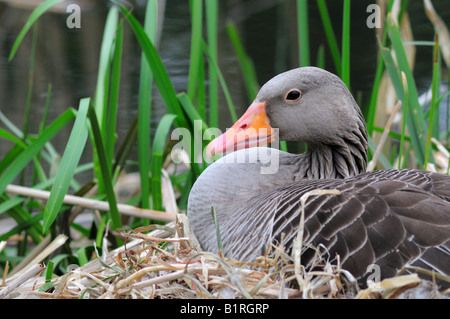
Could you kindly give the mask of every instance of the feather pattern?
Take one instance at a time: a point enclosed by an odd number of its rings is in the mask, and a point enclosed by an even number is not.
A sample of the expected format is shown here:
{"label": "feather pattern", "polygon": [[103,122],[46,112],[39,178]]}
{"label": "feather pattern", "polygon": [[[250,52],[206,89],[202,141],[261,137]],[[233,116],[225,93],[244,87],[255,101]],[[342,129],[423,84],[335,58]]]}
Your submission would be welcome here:
{"label": "feather pattern", "polygon": [[[279,75],[262,87],[257,99],[266,101],[266,108],[271,124],[278,123],[281,139],[305,141],[309,147],[306,153],[297,155],[260,147],[241,150],[227,155],[207,168],[198,179],[192,188],[188,204],[188,213],[191,226],[203,249],[218,253],[215,231],[209,212],[212,205],[216,208],[225,256],[241,260],[251,260],[265,253],[271,243],[279,243],[282,239],[286,250],[291,251],[300,226],[301,197],[309,191],[316,189],[336,189],[340,191],[340,195],[323,195],[311,196],[305,204],[303,247],[321,247],[321,252],[333,261],[338,255],[343,268],[348,270],[364,285],[371,266],[379,265],[382,278],[393,276],[406,266],[418,266],[450,277],[450,176],[414,169],[396,169],[365,172],[367,161],[367,134],[363,118],[358,106],[339,79],[325,71],[314,68],[301,68]],[[300,91],[304,92],[299,107],[310,101],[325,114],[338,112],[322,120],[328,120],[326,130],[308,125],[308,120],[314,122],[318,116],[309,104],[300,115],[285,114],[295,109],[291,104],[285,109],[282,101],[275,99],[284,89],[293,87],[292,83],[303,83]],[[260,171],[267,163],[263,161],[260,152],[271,153],[278,161],[279,167],[275,174],[262,175]],[[306,248],[301,257],[302,264],[310,268],[315,250]],[[239,158],[255,158],[251,163],[235,161]],[[327,90],[340,98],[328,99]],[[442,286],[449,287],[449,282],[441,282]],[[297,117],[296,122],[289,123],[290,119]],[[328,81],[318,81],[321,76]]]}

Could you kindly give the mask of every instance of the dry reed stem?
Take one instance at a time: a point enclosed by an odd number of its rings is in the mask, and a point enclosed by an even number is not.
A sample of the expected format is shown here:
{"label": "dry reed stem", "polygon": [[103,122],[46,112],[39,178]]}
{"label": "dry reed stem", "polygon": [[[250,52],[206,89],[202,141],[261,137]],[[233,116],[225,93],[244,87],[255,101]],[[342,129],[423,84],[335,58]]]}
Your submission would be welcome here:
{"label": "dry reed stem", "polygon": [[50,242],[50,234],[39,245],[20,263],[14,268],[7,278],[7,281],[13,280],[24,273],[31,267],[41,262],[46,258],[53,252],[60,247],[65,243],[67,239],[67,235],[58,235],[54,240]]}
{"label": "dry reed stem", "polygon": [[450,47],[448,44],[450,44],[450,33],[445,23],[442,19],[436,12],[430,0],[424,0],[424,5],[426,14],[429,19],[432,23],[435,29],[438,33],[442,43],[447,44],[448,45],[443,45],[440,47],[442,54],[443,59],[448,68],[450,65]]}
{"label": "dry reed stem", "polygon": [[340,194],[340,191],[334,189],[332,190],[325,190],[315,189],[317,190],[312,190],[302,195],[301,200],[300,198],[301,204],[301,209],[302,207],[301,213],[297,236],[295,240],[294,239],[293,249],[294,269],[296,278],[300,288],[302,291],[305,284],[305,282],[300,274],[301,270],[303,267],[301,264],[301,253],[303,241],[304,225],[304,206],[309,196],[316,195],[334,194],[336,195]]}
{"label": "dry reed stem", "polygon": [[31,295],[42,298],[43,299],[78,299],[78,297],[74,295],[56,295],[52,293],[43,292],[37,291],[31,291],[27,293],[29,294],[27,295]]}
{"label": "dry reed stem", "polygon": [[422,282],[416,274],[412,274],[410,275],[398,276],[386,279],[380,282],[372,284],[370,287],[358,293],[356,297],[358,299],[365,299],[376,298],[380,297],[388,299],[396,297],[406,290],[413,287],[417,286]]}
{"label": "dry reed stem", "polygon": [[40,264],[35,264],[31,265],[25,269],[25,271],[19,275],[18,275],[1,290],[0,291],[0,299],[4,298],[13,292],[20,286],[30,279],[34,277],[38,274],[44,270],[44,269],[43,265],[39,263]]}
{"label": "dry reed stem", "polygon": [[[123,215],[154,220],[166,222],[175,221],[176,215],[148,209],[143,209],[128,205],[119,203],[117,206],[119,213]],[[108,202],[101,201],[72,195],[65,195],[63,202],[64,204],[73,205],[95,210],[106,211],[110,210]],[[11,184],[6,187],[6,192],[17,195],[36,198],[43,200],[49,200],[50,192]]]}

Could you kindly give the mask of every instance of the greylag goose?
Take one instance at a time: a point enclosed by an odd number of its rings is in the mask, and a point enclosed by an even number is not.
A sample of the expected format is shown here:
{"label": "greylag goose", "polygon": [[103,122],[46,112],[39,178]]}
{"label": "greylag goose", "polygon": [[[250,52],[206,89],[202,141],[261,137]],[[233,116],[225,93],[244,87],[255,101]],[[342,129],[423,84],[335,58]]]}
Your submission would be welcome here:
{"label": "greylag goose", "polygon": [[[450,176],[414,169],[394,169],[366,172],[368,142],[365,122],[359,107],[345,85],[336,75],[315,67],[305,67],[291,70],[274,77],[263,86],[245,114],[227,132],[211,141],[206,150],[211,155],[232,151],[205,169],[193,186],[188,201],[188,217],[191,228],[203,250],[215,253],[219,252],[215,226],[210,207],[215,209],[225,257],[248,261],[264,254],[271,243],[279,243],[284,233],[283,245],[290,252],[299,227],[301,211],[300,197],[312,189],[336,189],[341,193],[312,196],[304,204],[304,246],[322,247],[321,252],[332,260],[338,256],[343,268],[348,270],[364,287],[373,265],[379,265],[380,279],[396,275],[404,266],[415,266],[432,270],[436,273],[450,275]],[[275,141],[277,133],[280,140],[305,142],[308,150],[302,154],[292,154],[273,148],[252,146]],[[314,249],[307,249],[301,255],[301,263],[308,267],[314,254]]]}

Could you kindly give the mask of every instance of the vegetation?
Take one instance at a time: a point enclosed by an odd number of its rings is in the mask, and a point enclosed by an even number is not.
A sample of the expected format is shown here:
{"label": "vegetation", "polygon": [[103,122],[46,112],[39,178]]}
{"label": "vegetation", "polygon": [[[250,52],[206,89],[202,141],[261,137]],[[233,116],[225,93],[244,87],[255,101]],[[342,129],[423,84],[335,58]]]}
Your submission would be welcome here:
{"label": "vegetation", "polygon": [[[158,0],[149,0],[143,25],[134,17],[133,12],[114,0],[106,20],[98,67],[98,77],[95,96],[81,99],[77,109],[70,108],[48,124],[46,116],[51,99],[51,85],[39,132],[29,132],[26,125],[21,129],[15,126],[0,112],[0,120],[5,128],[0,128],[0,138],[14,144],[0,160],[0,213],[15,220],[16,226],[0,235],[0,268],[5,276],[25,268],[51,243],[59,243],[39,260],[49,266],[44,276],[48,281],[54,276],[64,274],[71,263],[82,266],[106,253],[108,249],[122,246],[126,237],[122,231],[137,228],[147,231],[153,227],[164,228],[163,223],[174,219],[177,212],[184,213],[189,192],[196,179],[209,163],[200,161],[189,145],[194,145],[193,135],[219,125],[218,107],[219,91],[224,93],[231,119],[237,118],[232,99],[218,62],[217,52],[218,0],[194,0],[190,2],[192,23],[188,86],[186,92],[176,92],[161,58],[164,54],[155,48]],[[433,70],[431,107],[425,112],[420,102],[415,82],[401,35],[401,24],[408,1],[401,1],[401,7],[394,6],[399,2],[390,0],[382,36],[379,40],[379,59],[370,102],[364,106],[370,138],[370,157],[374,168],[410,167],[429,168],[431,163],[444,174],[449,174],[448,141],[450,126],[442,133],[438,128],[441,103],[447,94],[441,94],[439,90],[443,68],[440,49],[442,38],[437,32],[434,41],[415,45],[434,45],[434,60],[429,63]],[[138,115],[121,144],[117,145],[116,127],[122,53],[123,29],[130,27],[142,50],[140,77]],[[344,0],[343,30],[333,30],[324,0],[317,0],[318,6],[335,68],[342,79],[350,88],[350,0]],[[143,208],[141,217],[125,218],[130,214],[119,204],[115,188],[132,148],[137,143],[140,192],[127,200],[126,204]],[[396,132],[376,121],[376,112],[386,112],[379,108],[384,74],[388,75],[392,88],[401,104],[401,119],[400,130]],[[227,27],[229,39],[238,60],[249,99],[253,99],[259,86],[253,64],[247,54],[234,23],[228,22]],[[95,214],[94,222],[89,229],[73,221],[82,210],[80,205],[66,202],[68,193],[109,203],[100,214]],[[307,0],[297,0],[299,57],[299,65],[310,65],[309,56],[323,52],[311,52],[308,46]],[[11,50],[10,60],[14,58],[25,35],[33,28],[40,17],[61,0],[46,0],[33,11]],[[175,163],[171,158],[170,134],[174,128],[184,129],[191,133],[183,151],[190,159]],[[44,167],[54,163],[58,155],[52,146],[52,139],[65,127],[71,127],[71,133],[54,177]],[[153,137],[149,123],[152,115],[152,82],[156,85],[168,112],[159,122]],[[32,169],[32,185],[26,189],[49,192],[27,194],[11,186],[22,181],[27,167]],[[77,174],[92,169],[95,180],[82,186],[77,181]],[[87,147],[93,147],[92,163],[80,165],[80,156]],[[176,194],[176,201],[164,201],[164,192]],[[342,31],[342,42],[340,47],[334,35]],[[161,218],[157,211],[166,211],[169,217]],[[20,238],[14,245],[9,244],[12,237]],[[387,139],[380,141],[379,134],[384,132]],[[63,233],[68,240],[58,241]],[[169,164],[172,170],[169,176],[166,172]],[[27,109],[33,107],[28,99]],[[319,58],[319,66],[323,66],[323,60]],[[38,198],[48,198],[44,203]],[[75,239],[80,244],[72,245]],[[34,61],[34,54],[29,58]]]}

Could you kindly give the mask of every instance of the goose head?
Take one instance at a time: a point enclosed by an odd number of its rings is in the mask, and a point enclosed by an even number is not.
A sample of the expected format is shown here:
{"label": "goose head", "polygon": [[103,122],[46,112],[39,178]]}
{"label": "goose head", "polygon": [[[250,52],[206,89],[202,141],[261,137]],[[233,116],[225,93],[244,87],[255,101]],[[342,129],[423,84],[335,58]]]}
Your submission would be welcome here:
{"label": "goose head", "polygon": [[287,141],[299,141],[307,144],[308,154],[317,154],[340,153],[351,166],[356,166],[355,172],[343,175],[353,175],[365,171],[367,159],[367,133],[364,119],[359,107],[343,82],[335,75],[322,69],[314,67],[302,67],[282,73],[274,77],[262,86],[254,101],[240,119],[222,135],[214,139],[207,147],[207,155],[223,154],[245,148],[264,145],[278,140]]}

